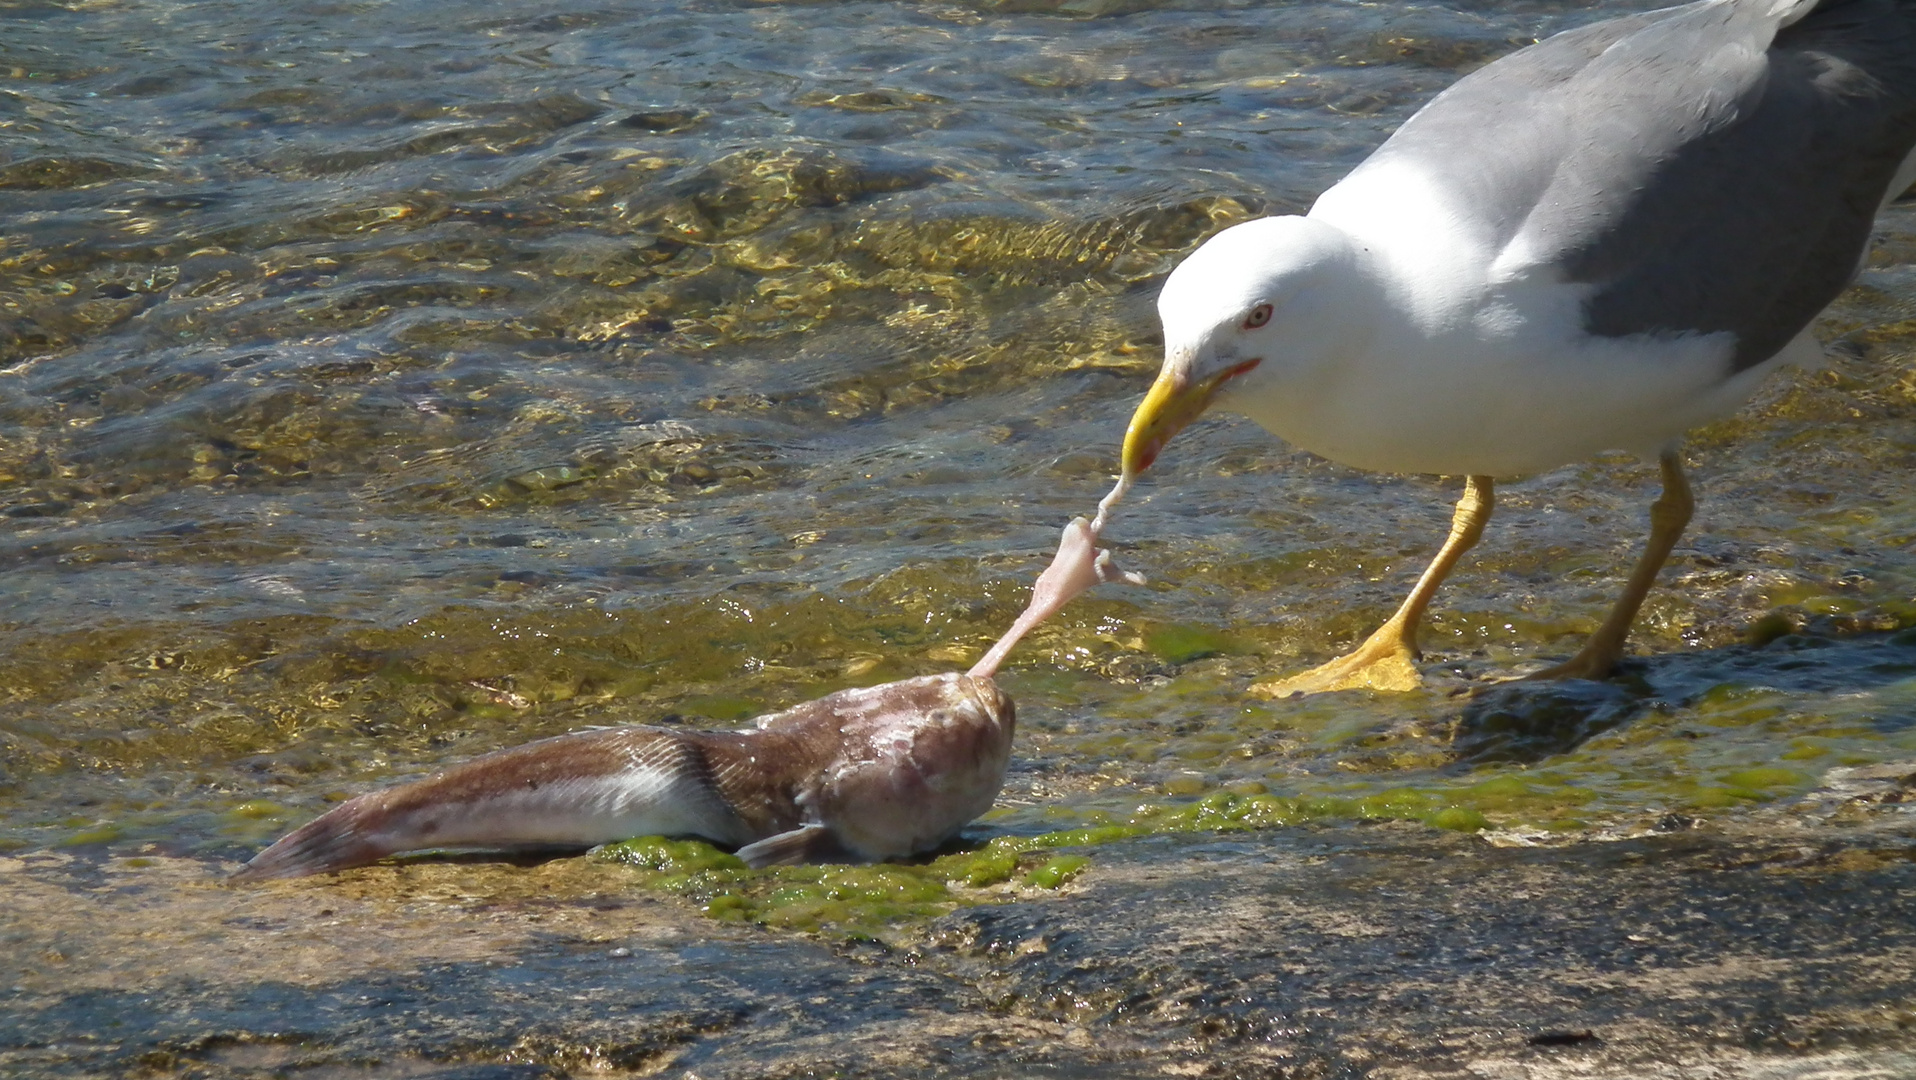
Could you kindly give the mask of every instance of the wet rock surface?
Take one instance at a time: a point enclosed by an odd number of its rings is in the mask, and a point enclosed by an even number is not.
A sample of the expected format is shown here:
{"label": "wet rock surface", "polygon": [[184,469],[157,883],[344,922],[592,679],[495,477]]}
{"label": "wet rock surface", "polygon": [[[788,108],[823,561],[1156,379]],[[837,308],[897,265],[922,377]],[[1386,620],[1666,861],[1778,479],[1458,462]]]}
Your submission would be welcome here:
{"label": "wet rock surface", "polygon": [[19,1075],[535,1077],[589,1075],[882,1076],[1893,1077],[1916,1068],[1916,821],[1868,785],[1897,784],[1897,777],[1845,777],[1792,807],[1726,826],[1671,819],[1662,833],[1554,846],[1505,846],[1407,824],[1148,837],[1101,849],[1098,866],[1057,898],[969,908],[878,941],[796,937],[709,922],[689,906],[629,892],[615,867],[570,858],[535,864],[418,863],[248,890],[219,884],[216,865],[159,859],[134,867],[50,858],[8,860],[1,878],[11,985],[0,1019],[0,1069]]}

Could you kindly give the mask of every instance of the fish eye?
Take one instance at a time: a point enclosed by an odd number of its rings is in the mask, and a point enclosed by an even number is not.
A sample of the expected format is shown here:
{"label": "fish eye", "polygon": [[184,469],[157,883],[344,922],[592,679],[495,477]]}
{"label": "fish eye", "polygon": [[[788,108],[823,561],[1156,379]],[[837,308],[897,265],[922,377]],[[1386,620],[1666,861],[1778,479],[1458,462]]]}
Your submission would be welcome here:
{"label": "fish eye", "polygon": [[1243,327],[1247,329],[1254,329],[1264,326],[1269,322],[1273,312],[1273,305],[1269,303],[1262,303],[1253,308],[1244,320]]}

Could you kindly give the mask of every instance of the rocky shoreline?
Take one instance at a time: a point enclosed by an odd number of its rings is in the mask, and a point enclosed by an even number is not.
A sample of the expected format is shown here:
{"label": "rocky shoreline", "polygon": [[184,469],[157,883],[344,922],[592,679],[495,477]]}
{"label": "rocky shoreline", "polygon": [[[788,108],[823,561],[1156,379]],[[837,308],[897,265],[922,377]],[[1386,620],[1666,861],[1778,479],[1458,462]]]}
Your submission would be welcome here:
{"label": "rocky shoreline", "polygon": [[870,940],[793,935],[711,921],[685,902],[630,889],[619,866],[574,858],[535,862],[418,862],[244,890],[219,883],[220,865],[165,857],[93,863],[73,854],[38,853],[2,861],[0,906],[9,911],[7,1007],[0,1011],[0,1070],[16,1075],[202,1077],[864,1076],[1621,1077],[1894,1077],[1916,1070],[1916,819],[1903,806],[1916,766],[1837,770],[1822,789],[1790,805],[1701,823],[1675,817],[1647,835],[1529,847],[1521,838],[1460,835],[1403,822],[1141,837],[1097,848],[1093,867],[1052,896],[971,907]]}

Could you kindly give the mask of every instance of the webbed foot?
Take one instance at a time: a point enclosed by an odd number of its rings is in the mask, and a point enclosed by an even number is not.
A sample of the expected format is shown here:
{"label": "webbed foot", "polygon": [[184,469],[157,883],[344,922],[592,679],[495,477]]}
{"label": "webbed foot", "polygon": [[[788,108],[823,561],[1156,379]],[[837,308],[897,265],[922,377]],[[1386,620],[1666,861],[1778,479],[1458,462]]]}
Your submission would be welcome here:
{"label": "webbed foot", "polygon": [[1352,689],[1367,689],[1394,692],[1416,690],[1424,684],[1415,662],[1417,655],[1413,647],[1387,624],[1351,653],[1299,674],[1254,683],[1249,689],[1252,694],[1268,698],[1279,698]]}

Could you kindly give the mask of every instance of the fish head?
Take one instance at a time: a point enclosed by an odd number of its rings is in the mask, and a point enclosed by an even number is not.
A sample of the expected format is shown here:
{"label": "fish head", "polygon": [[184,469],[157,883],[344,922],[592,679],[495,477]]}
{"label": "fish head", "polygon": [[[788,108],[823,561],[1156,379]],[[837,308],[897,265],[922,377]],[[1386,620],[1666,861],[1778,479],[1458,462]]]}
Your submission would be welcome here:
{"label": "fish head", "polygon": [[990,807],[1002,785],[1016,723],[1014,701],[991,679],[947,672],[842,693],[857,695],[852,708],[841,714],[840,754],[821,771],[800,798],[807,816],[831,829],[842,846],[857,857],[874,860],[907,856],[934,849]]}

